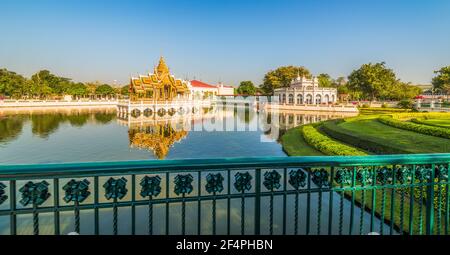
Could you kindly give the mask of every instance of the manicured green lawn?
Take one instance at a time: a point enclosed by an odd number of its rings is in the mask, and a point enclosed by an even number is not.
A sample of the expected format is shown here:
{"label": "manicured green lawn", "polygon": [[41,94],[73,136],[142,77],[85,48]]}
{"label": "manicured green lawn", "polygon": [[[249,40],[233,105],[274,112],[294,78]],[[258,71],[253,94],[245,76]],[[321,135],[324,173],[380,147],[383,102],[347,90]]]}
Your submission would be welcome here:
{"label": "manicured green lawn", "polygon": [[410,153],[446,153],[450,152],[450,140],[448,139],[430,136],[396,128],[383,124],[374,119],[363,120],[354,121],[341,123],[339,126],[350,131],[355,135],[361,137],[361,140],[369,140],[406,151]]}
{"label": "manicured green lawn", "polygon": [[[415,234],[419,234],[420,225],[420,215],[422,210],[422,234],[425,230],[425,221],[426,209],[424,204],[421,211],[419,202],[417,200],[413,200],[412,209],[410,206],[410,196],[405,191],[403,199],[403,217],[402,214],[402,193],[400,189],[396,190],[392,195],[392,190],[386,188],[385,193],[384,215],[385,223],[389,225],[384,227],[383,233],[388,234],[390,224],[393,218],[394,226],[394,230],[399,231],[402,221],[403,223],[403,231],[408,233],[410,229],[409,225],[411,208],[413,213],[412,222],[413,220],[412,231]],[[375,203],[375,207],[374,209],[376,217],[381,218],[382,212],[382,195],[383,193],[381,189],[376,189]],[[373,190],[368,190],[365,192],[364,207],[367,211],[371,212],[372,208],[372,196]],[[359,207],[361,207],[363,191],[357,191],[355,194],[355,200]],[[381,233],[380,228],[380,224],[376,224],[374,231]],[[351,192],[347,191],[346,195],[350,200]],[[391,214],[392,205],[394,208],[394,215]],[[394,194],[394,200],[392,196]]]}
{"label": "manicured green lawn", "polygon": [[[380,114],[374,114],[370,115],[361,115],[358,117],[350,118],[345,122],[334,124],[336,128],[342,130],[359,140],[371,147],[372,145],[381,144],[394,148],[403,153],[441,153],[450,152],[450,140],[448,139],[418,133],[385,125],[377,120]],[[323,155],[323,154],[307,144],[300,132],[299,128],[295,128],[288,131],[282,138],[283,148],[288,155],[295,156]],[[397,190],[393,195],[390,189],[387,189],[385,203],[384,218],[388,221],[393,219],[397,230],[401,222],[401,210],[402,200],[401,191]],[[414,207],[410,208],[410,194],[405,194],[404,198],[403,217],[403,230],[408,232],[410,219],[410,210],[413,210],[412,226],[414,229],[414,233],[418,234],[419,224],[419,215],[421,214],[418,200],[414,199]],[[381,202],[382,191],[377,189],[376,194],[375,212],[378,218],[380,218],[382,205]],[[426,120],[420,119],[423,121],[429,121],[435,125],[438,124],[444,127],[450,127],[450,119],[430,119]],[[372,208],[372,202],[371,198],[372,192],[367,190],[364,203],[367,211]],[[358,205],[363,201],[361,190],[355,193],[355,200]],[[395,201],[393,208],[394,215],[391,215],[391,208],[394,195]],[[425,217],[425,207],[422,208],[422,216]],[[375,226],[375,231],[379,231],[379,224]],[[346,194],[348,199],[351,192],[347,191]],[[385,232],[390,227],[385,227]],[[422,229],[424,230],[425,225],[422,225]],[[422,224],[426,223],[424,218]],[[345,144],[345,141],[339,141]]]}
{"label": "manicured green lawn", "polygon": [[450,119],[420,119],[421,123],[433,126],[443,127],[446,128],[450,128]]}
{"label": "manicured green lawn", "polygon": [[324,155],[324,154],[307,144],[300,132],[299,128],[293,128],[289,130],[282,136],[281,141],[282,139],[283,150],[290,156],[320,156]]}

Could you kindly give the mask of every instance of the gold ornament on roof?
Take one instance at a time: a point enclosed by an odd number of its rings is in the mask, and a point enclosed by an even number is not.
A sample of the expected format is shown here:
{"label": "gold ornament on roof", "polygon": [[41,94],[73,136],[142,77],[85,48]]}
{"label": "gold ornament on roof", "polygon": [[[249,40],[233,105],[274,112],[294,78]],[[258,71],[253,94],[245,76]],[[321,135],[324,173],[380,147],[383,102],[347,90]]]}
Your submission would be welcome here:
{"label": "gold ornament on roof", "polygon": [[169,69],[165,62],[164,57],[161,56],[159,62],[159,63],[156,69],[157,69],[157,74],[160,76],[164,74],[169,74]]}

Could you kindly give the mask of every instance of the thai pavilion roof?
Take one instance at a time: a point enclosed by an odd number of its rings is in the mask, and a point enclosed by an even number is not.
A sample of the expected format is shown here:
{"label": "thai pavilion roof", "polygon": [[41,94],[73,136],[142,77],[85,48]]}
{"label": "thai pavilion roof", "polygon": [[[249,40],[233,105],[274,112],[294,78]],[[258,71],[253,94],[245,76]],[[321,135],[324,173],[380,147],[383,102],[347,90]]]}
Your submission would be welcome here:
{"label": "thai pavilion roof", "polygon": [[131,78],[130,88],[131,92],[139,93],[143,93],[146,91],[150,91],[156,88],[161,88],[164,86],[169,85],[175,88],[177,92],[185,93],[189,93],[188,84],[187,82],[180,79],[176,79],[173,75],[171,75],[168,67],[165,62],[163,57],[161,57],[158,65],[155,67],[154,72],[147,75],[139,75],[139,78]]}

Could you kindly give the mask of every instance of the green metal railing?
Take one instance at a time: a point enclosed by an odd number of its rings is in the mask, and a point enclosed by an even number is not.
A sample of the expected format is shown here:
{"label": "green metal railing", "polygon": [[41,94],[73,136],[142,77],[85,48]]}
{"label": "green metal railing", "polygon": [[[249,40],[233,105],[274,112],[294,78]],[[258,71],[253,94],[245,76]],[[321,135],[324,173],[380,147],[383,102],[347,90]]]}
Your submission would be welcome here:
{"label": "green metal railing", "polygon": [[415,155],[395,155],[340,157],[306,157],[211,159],[85,163],[0,166],[0,230],[2,234],[65,234],[69,232],[92,234],[329,234],[366,234],[373,231],[382,234],[448,234],[449,214],[449,188],[450,154],[419,154]]}

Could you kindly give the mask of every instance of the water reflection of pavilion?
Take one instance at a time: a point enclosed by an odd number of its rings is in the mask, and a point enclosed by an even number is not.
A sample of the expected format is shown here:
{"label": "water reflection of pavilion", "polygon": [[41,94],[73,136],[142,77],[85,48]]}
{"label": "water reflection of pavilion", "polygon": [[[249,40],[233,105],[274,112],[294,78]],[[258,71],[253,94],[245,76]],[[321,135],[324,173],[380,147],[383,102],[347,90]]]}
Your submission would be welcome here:
{"label": "water reflection of pavilion", "polygon": [[128,126],[129,142],[131,148],[145,149],[151,151],[157,159],[164,159],[168,154],[172,146],[184,139],[192,129],[194,124],[198,121],[202,121],[213,117],[224,116],[222,112],[218,113],[218,109],[211,107],[206,108],[200,108],[194,111],[184,112],[176,111],[172,112],[152,113],[148,114],[144,112],[137,112],[129,114],[121,112],[117,112],[118,120],[120,124]]}
{"label": "water reflection of pavilion", "polygon": [[157,111],[148,110],[142,111],[137,110],[129,112],[117,111],[117,118],[120,124],[130,126],[136,124],[156,124],[162,122],[172,122],[180,120],[208,117],[214,116],[218,109],[213,106],[208,107],[194,107],[188,110],[184,109],[177,109],[171,108],[167,110],[165,109],[161,109]]}
{"label": "water reflection of pavilion", "polygon": [[167,155],[171,147],[176,143],[180,141],[188,135],[188,131],[182,129],[180,130],[172,126],[170,122],[161,122],[161,123],[150,125],[138,126],[130,127],[128,133],[129,135],[130,147],[135,148],[143,149],[147,149],[153,152],[156,158],[160,159],[164,159]]}

